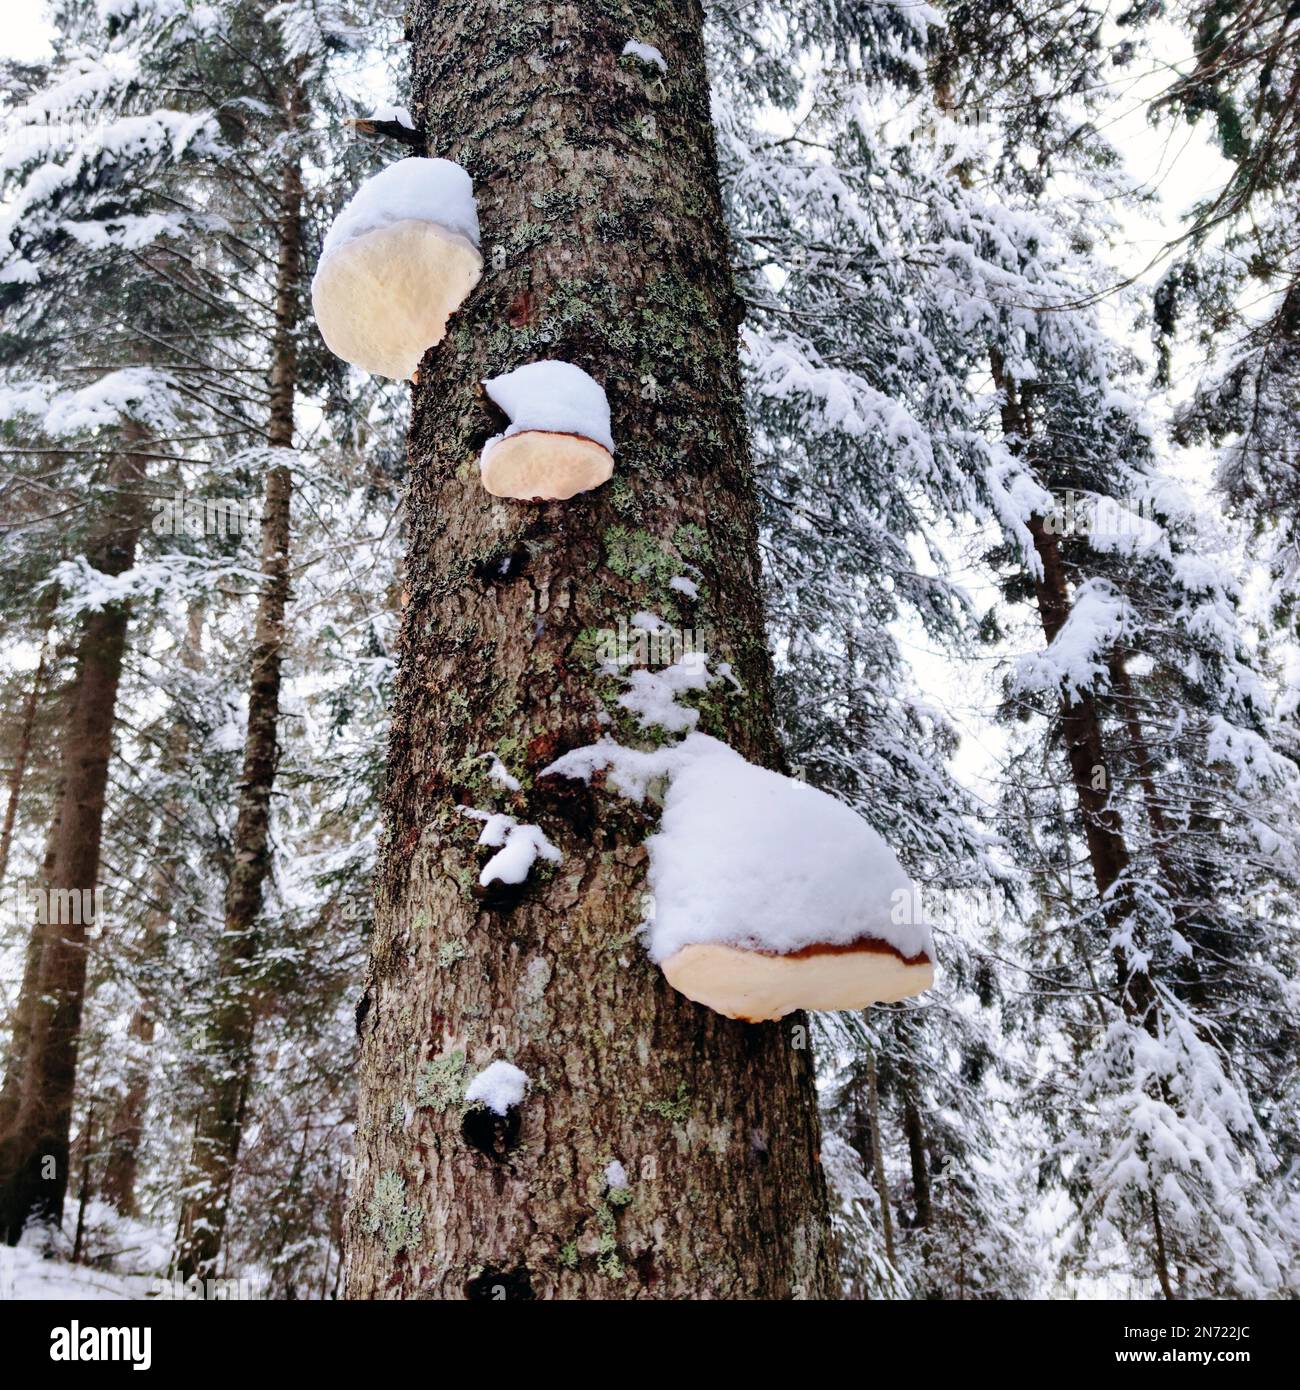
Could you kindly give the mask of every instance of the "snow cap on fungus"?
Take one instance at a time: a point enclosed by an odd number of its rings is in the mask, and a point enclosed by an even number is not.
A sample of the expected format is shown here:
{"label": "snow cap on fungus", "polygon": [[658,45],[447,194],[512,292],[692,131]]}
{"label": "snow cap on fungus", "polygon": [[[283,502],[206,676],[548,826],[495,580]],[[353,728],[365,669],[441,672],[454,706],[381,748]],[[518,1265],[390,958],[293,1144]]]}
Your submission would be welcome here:
{"label": "snow cap on fungus", "polygon": [[486,394],[512,421],[504,433],[486,442],[480,461],[483,485],[493,495],[523,500],[563,500],[602,484],[612,475],[614,450],[608,401],[601,385],[582,369],[568,362],[551,360],[531,363],[483,383]]}
{"label": "snow cap on fungus", "polygon": [[659,830],[647,840],[652,910],[643,931],[649,953],[672,986],[689,998],[727,1016],[753,1022],[779,1018],[798,1009],[853,1010],[918,994],[933,983],[935,953],[931,930],[918,912],[916,890],[891,849],[861,817],[839,800],[809,785],[755,765],[715,738],[693,731],[678,744],[646,752],[606,741],[567,753],[542,772],[586,779],[606,769],[610,788],[642,801],[654,780],[668,779]]}
{"label": "snow cap on fungus", "polygon": [[482,270],[477,212],[470,175],[449,160],[413,157],[395,162],[362,184],[331,226],[312,285],[313,310],[324,341],[335,355],[373,374],[400,379],[412,378],[424,353],[444,337],[448,320],[478,281]]}

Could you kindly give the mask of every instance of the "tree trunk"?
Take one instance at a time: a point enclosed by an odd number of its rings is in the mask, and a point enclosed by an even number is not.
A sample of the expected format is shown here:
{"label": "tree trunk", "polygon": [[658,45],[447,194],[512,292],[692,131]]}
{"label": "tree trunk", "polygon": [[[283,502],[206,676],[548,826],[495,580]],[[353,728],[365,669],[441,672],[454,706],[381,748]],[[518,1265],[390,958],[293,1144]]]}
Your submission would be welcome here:
{"label": "tree trunk", "polygon": [[[18,1024],[24,1029],[18,1103],[0,1139],[0,1231],[13,1244],[31,1218],[59,1223],[68,1182],[69,1138],[87,963],[87,924],[80,910],[63,913],[63,905],[79,906],[83,892],[93,892],[98,878],[103,817],[116,702],[129,618],[129,605],[120,602],[84,615],[62,749],[62,782],[51,870],[45,887],[47,923],[34,925],[33,959],[38,984],[25,1022],[21,999]],[[131,567],[144,521],[143,500],[135,488],[145,475],[144,459],[126,452],[115,459],[108,477],[114,492],[103,529],[87,551],[91,565],[105,574],[117,576]],[[128,425],[127,440],[139,445],[144,431]],[[79,920],[53,921],[64,914]]]}
{"label": "tree trunk", "polygon": [[8,780],[6,805],[0,835],[0,885],[5,881],[18,805],[31,749],[36,712],[44,690],[49,635],[48,630],[41,647],[39,659],[24,701],[13,765]]}
{"label": "tree trunk", "polygon": [[929,1165],[923,1121],[914,1094],[914,1087],[910,1078],[904,1078],[902,1085],[904,1131],[908,1146],[915,1205],[915,1226],[920,1229],[928,1228],[933,1222],[933,1209]]}
{"label": "tree trunk", "polygon": [[[45,942],[48,935],[48,925],[38,920],[32,925],[25,954],[24,970],[16,1004],[11,1017],[11,1029],[6,1055],[4,1080],[0,1090],[0,1140],[9,1133],[19,1109],[26,1054],[39,1000],[39,980]],[[53,871],[62,797],[60,784],[55,797],[55,816],[48,833],[42,861],[41,882],[49,882]]]}
{"label": "tree trunk", "polygon": [[[668,70],[619,56],[632,31],[595,1],[464,4],[419,0],[411,13],[415,106],[433,153],[460,160],[475,178],[485,248],[485,277],[420,370],[411,435],[409,578],[370,971],[357,1014],[364,1050],[347,1287],[351,1297],[744,1299],[835,1296],[835,1278],[812,1067],[803,1018],[755,1026],[725,1020],[671,992],[640,946],[649,817],[615,797],[539,773],[556,756],[607,732],[592,642],[644,609],[710,636],[709,652],[732,663],[744,691],[706,700],[701,726],[766,765],[779,764],[759,582],[755,512],[737,364],[739,306],[729,269],[697,2],[643,4],[636,33],[662,50]],[[477,454],[498,428],[475,386],[480,379],[543,357],[576,362],[607,388],[618,449],[615,480],[561,505],[498,502],[479,486]],[[457,812],[460,805],[501,808],[542,825],[565,859],[507,896],[477,889],[476,824]],[[496,1057],[513,1061],[532,1078],[524,1105],[498,1124],[462,1103],[466,1079]],[[485,776],[489,750],[503,757],[524,788],[506,795]],[[668,584],[687,573],[700,585],[696,604]],[[628,1187],[609,1187],[610,1161],[624,1165]]]}
{"label": "tree trunk", "polygon": [[891,1266],[896,1266],[892,1212],[883,1156],[877,1073],[873,1050],[868,1048],[866,1057],[868,1101],[868,1117],[871,1141],[873,1176],[880,1204],[882,1229],[887,1260]]}
{"label": "tree trunk", "polygon": [[[220,1253],[252,1076],[257,1000],[252,978],[258,955],[258,928],[270,858],[270,805],[279,755],[278,722],[286,611],[290,588],[289,564],[292,475],[288,464],[276,463],[266,474],[261,535],[261,576],[250,669],[247,728],[231,869],[225,896],[225,916],[216,970],[218,1003],[208,1029],[206,1097],[198,1120],[180,1223],[176,1267],[183,1278],[212,1276]],[[267,441],[274,450],[293,448],[297,366],[294,340],[299,318],[303,189],[300,163],[291,157],[281,180],[277,249],[275,316]],[[306,105],[301,90],[294,88],[288,100],[288,129],[295,131]]]}
{"label": "tree trunk", "polygon": [[[1082,822],[1094,883],[1108,923],[1116,930],[1131,913],[1132,903],[1121,884],[1131,862],[1120,816],[1111,799],[1113,770],[1107,758],[1098,706],[1091,694],[1074,700],[1063,696],[1060,703],[1060,729]],[[1071,611],[1068,577],[1058,535],[1048,530],[1044,516],[1033,516],[1028,524],[1042,572],[1034,577],[1036,603],[1046,641],[1050,644],[1062,629]],[[1006,375],[1000,352],[991,352],[993,380],[1002,394],[1002,424],[1005,433],[1021,451],[1027,447],[1034,431],[1030,413],[1014,382]],[[1114,957],[1122,1005],[1128,1017],[1145,1020],[1154,1002],[1154,991],[1147,973],[1133,969],[1126,953],[1117,947]]]}
{"label": "tree trunk", "polygon": [[[1121,883],[1131,861],[1120,818],[1111,801],[1113,772],[1107,761],[1098,707],[1091,695],[1075,700],[1061,699],[1061,729],[1084,830],[1095,885],[1108,923],[1116,932],[1133,911],[1133,902]],[[1047,529],[1044,518],[1035,515],[1028,524],[1043,572],[1034,579],[1037,607],[1048,644],[1058,635],[1070,612],[1068,580],[1058,537]],[[1157,1001],[1152,979],[1145,969],[1134,967],[1125,948],[1117,946],[1113,953],[1121,1008],[1129,1019],[1155,1034]],[[1108,667],[1117,681],[1142,779],[1154,839],[1160,843],[1164,827],[1150,785],[1145,743],[1134,712],[1131,687],[1119,656],[1114,653]],[[993,379],[1003,395],[1002,421],[1005,432],[1024,447],[1032,433],[1032,420],[1013,383],[1005,374],[999,353],[992,354]],[[1163,1296],[1171,1299],[1164,1236],[1155,1189],[1150,1194],[1155,1240],[1153,1256]]]}
{"label": "tree trunk", "polygon": [[115,1109],[108,1139],[108,1150],[100,1188],[102,1197],[123,1215],[134,1216],[137,1212],[136,1185],[148,1092],[150,1057],[156,1026],[155,1014],[151,1005],[143,1000],[133,1012],[128,1027],[128,1039],[132,1050],[127,1066],[126,1090]]}

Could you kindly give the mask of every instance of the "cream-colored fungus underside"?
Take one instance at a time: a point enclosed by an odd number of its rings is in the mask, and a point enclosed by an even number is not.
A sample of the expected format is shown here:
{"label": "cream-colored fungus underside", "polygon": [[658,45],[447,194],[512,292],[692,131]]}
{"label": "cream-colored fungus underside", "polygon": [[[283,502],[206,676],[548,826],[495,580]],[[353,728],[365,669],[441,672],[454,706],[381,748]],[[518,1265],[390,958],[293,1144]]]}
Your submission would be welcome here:
{"label": "cream-colored fungus underside", "polygon": [[788,955],[772,954],[716,943],[686,945],[662,962],[662,971],[673,989],[727,1017],[753,1022],[778,1019],[798,1009],[833,1011],[861,1009],[875,1003],[892,1002],[924,992],[934,981],[933,963],[923,956],[908,961],[891,948],[873,943],[858,947],[815,948]]}
{"label": "cream-colored fungus underside", "polygon": [[411,379],[425,351],[443,339],[448,318],[460,305],[481,276],[482,260],[478,251],[465,237],[428,221],[402,220],[352,238],[323,259],[312,289],[313,310],[324,341],[337,356],[373,374],[398,379]]}
{"label": "cream-colored fungus underside", "polygon": [[483,486],[495,496],[524,500],[563,500],[596,487],[608,480],[613,472],[613,457],[603,446],[583,436],[556,432],[527,430],[506,436],[486,446],[482,456],[481,471]]}

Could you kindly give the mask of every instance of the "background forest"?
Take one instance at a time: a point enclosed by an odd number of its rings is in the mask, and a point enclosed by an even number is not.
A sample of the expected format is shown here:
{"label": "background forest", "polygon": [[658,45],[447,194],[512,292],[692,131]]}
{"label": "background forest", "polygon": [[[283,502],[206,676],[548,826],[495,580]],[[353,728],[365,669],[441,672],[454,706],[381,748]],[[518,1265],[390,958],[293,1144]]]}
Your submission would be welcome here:
{"label": "background forest", "polygon": [[[741,349],[781,731],[791,766],[859,812],[901,857],[937,930],[940,978],[918,999],[812,1021],[843,1295],[850,1298],[1293,1297],[1300,1291],[1300,1037],[1297,1033],[1300,612],[1300,10],[1287,0],[719,0],[705,8],[714,121],[742,320]],[[331,0],[59,0],[44,13],[49,52],[5,61],[0,157],[0,773],[0,1188],[0,1297],[99,1287],[141,1294],[196,1274],[239,1280],[272,1299],[340,1296],[357,1096],[357,1044],[405,578],[408,387],[351,371],[321,344],[307,292],[328,224],[362,178],[422,144],[412,125],[402,5]],[[54,864],[96,886],[87,950],[69,953],[38,924]],[[22,1168],[33,1142],[65,1157],[63,1219],[24,1196]],[[617,60],[652,86],[673,75],[634,53]],[[53,971],[63,993],[46,1018],[37,981]],[[72,1130],[46,1131],[64,1087]]]}

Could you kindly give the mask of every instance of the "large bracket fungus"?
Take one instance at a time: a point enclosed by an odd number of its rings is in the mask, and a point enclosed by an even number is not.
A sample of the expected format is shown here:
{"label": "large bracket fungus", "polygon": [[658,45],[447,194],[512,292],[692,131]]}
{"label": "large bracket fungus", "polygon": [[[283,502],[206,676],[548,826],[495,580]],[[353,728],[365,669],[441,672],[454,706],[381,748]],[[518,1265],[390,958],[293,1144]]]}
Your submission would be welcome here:
{"label": "large bracket fungus", "polygon": [[482,483],[492,495],[520,500],[565,500],[608,481],[614,466],[609,404],[602,386],[580,368],[567,362],[550,360],[531,363],[483,383],[487,395],[511,421],[505,432],[487,441],[480,460]]}
{"label": "large bracket fungus", "polygon": [[477,213],[471,179],[459,165],[444,159],[412,157],[397,161],[365,182],[336,218],[326,238],[312,286],[313,310],[324,341],[334,354],[370,373],[397,379],[413,378],[424,353],[443,338],[448,320],[480,278],[482,268]]}
{"label": "large bracket fungus", "polygon": [[822,791],[755,765],[713,738],[693,732],[679,745],[648,753],[609,743],[591,745],[561,758],[546,771],[581,778],[608,767],[612,786],[639,801],[655,778],[668,778],[660,829],[647,840],[652,909],[645,931],[649,952],[675,990],[723,1015],[751,1022],[777,1019],[796,1010],[853,1010],[918,994],[933,983],[935,951],[929,926],[919,917],[915,888],[887,844],[850,808]]}
{"label": "large bracket fungus", "polygon": [[856,813],[825,792],[752,764],[723,744],[696,734],[690,741],[705,745],[673,777],[666,793],[661,828],[649,843],[656,919],[650,925],[650,950],[674,989],[720,1013],[749,1021],[776,1019],[798,1009],[849,1011],[918,994],[933,983],[934,948],[929,928],[917,919],[915,889],[888,846]]}

